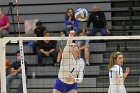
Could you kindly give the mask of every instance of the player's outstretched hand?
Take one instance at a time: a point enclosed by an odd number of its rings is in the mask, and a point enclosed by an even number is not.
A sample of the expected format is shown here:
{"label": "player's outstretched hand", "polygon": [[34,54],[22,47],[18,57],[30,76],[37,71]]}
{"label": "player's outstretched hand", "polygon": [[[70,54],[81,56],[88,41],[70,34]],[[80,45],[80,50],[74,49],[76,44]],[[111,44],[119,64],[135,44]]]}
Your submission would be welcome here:
{"label": "player's outstretched hand", "polygon": [[125,73],[128,75],[130,72],[130,68],[128,67],[127,66]]}
{"label": "player's outstretched hand", "polygon": [[71,30],[69,34],[70,37],[74,37],[76,33],[74,30]]}

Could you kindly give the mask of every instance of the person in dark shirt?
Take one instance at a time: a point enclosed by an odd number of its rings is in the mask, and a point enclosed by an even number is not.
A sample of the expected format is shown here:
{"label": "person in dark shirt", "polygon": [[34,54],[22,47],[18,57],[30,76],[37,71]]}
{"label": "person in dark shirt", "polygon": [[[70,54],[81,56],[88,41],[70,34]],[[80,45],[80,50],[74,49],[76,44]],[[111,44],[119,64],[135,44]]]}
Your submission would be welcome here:
{"label": "person in dark shirt", "polygon": [[[10,88],[11,82],[15,79],[20,79],[20,84],[18,88],[18,91],[21,93],[23,93],[22,80],[22,73],[21,62],[20,55],[20,51],[17,51],[16,54],[16,58],[17,60],[11,64],[11,74],[8,75],[6,81],[6,85],[7,93],[10,93]],[[27,63],[27,62],[25,62],[25,69],[26,71]]]}
{"label": "person in dark shirt", "polygon": [[[44,36],[44,32],[48,30],[43,26],[42,27],[42,23],[43,22],[39,21],[36,23],[36,27],[34,31],[34,36],[37,37],[43,37]],[[40,41],[35,41],[33,45],[33,53],[36,54],[37,52],[38,46],[38,42]]]}
{"label": "person in dark shirt", "polygon": [[106,28],[106,20],[104,12],[100,10],[100,9],[99,5],[95,5],[93,8],[93,13],[92,11],[88,19],[87,26],[87,31],[89,31],[90,24],[93,23],[93,28],[91,32],[87,34],[95,36],[98,31],[101,32],[102,36],[104,36],[108,35],[109,30]]}
{"label": "person in dark shirt", "polygon": [[36,23],[36,27],[34,31],[34,35],[37,37],[43,37],[44,35],[44,31],[45,33],[46,29],[43,25],[42,27],[42,23],[43,22],[39,21]]}
{"label": "person in dark shirt", "polygon": [[[57,42],[54,40],[42,40],[44,41],[40,41],[39,44],[38,58],[38,63],[41,64],[42,64],[43,61],[43,57],[51,57],[54,63],[55,61],[56,63],[56,55],[57,57],[56,48]],[[44,37],[50,37],[50,33],[49,32],[45,32],[44,35]]]}

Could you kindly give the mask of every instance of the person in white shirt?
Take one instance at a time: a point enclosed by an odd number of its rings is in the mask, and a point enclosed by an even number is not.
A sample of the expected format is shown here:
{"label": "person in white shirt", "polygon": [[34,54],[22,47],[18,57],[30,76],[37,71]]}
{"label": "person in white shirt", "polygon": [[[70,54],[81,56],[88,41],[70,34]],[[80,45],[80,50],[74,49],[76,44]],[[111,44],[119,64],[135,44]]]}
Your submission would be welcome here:
{"label": "person in white shirt", "polygon": [[108,68],[109,66],[109,73],[110,85],[108,91],[108,93],[127,93],[124,85],[124,81],[125,79],[128,75],[130,71],[130,69],[131,68],[127,67],[125,73],[123,73],[123,70],[121,66],[123,65],[124,59],[123,54],[120,52],[113,52],[110,57],[109,63]]}
{"label": "person in white shirt", "polygon": [[[77,83],[81,83],[83,79],[84,73],[85,62],[84,61],[81,57],[80,59],[80,52],[77,46],[72,40],[68,40],[66,45],[64,49],[62,54],[62,58],[59,71],[58,75],[58,79],[56,81],[54,85],[53,93],[77,93]],[[74,31],[70,31],[69,37],[74,37],[75,33]]]}

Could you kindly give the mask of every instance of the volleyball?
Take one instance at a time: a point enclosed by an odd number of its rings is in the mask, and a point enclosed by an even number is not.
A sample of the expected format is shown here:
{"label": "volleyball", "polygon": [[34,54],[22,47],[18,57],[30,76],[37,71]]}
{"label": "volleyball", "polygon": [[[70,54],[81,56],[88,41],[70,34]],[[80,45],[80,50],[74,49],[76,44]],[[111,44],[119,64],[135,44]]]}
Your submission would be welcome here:
{"label": "volleyball", "polygon": [[78,8],[75,12],[75,18],[79,21],[86,21],[88,16],[88,11],[84,8]]}

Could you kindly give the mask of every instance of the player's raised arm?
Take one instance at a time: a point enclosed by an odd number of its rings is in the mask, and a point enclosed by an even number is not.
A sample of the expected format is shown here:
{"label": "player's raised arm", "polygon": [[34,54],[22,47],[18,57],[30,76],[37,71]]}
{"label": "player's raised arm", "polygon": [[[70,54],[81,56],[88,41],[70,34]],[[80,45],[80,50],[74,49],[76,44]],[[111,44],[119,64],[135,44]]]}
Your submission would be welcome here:
{"label": "player's raised arm", "polygon": [[131,68],[127,67],[125,73],[123,75],[124,80],[128,75],[130,73],[130,69]]}
{"label": "player's raised arm", "polygon": [[[69,58],[70,48],[73,41],[74,40],[67,40],[67,43],[63,51],[62,56],[62,60],[68,59]],[[69,37],[74,37],[75,35],[75,31],[73,30],[71,31],[70,32]]]}

